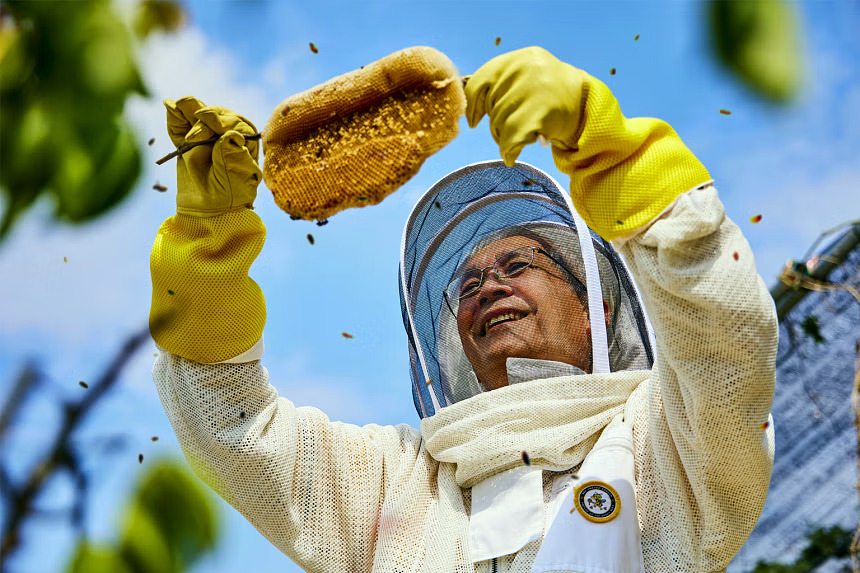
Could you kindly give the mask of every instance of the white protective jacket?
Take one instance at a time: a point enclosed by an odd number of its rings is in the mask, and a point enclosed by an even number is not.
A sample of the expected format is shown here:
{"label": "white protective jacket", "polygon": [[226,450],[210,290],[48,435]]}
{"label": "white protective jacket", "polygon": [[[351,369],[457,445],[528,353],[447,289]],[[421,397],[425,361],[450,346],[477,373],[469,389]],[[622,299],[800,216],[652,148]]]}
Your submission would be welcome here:
{"label": "white protective jacket", "polygon": [[[773,301],[755,268],[752,252],[737,226],[726,215],[713,186],[705,186],[681,194],[669,208],[634,235],[614,243],[634,277],[656,334],[657,356],[653,370],[576,376],[581,380],[626,386],[630,396],[615,409],[632,428],[636,506],[645,571],[722,572],[749,536],[764,506],[773,460],[773,426],[767,422],[774,391],[777,324]],[[227,363],[200,364],[163,350],[152,369],[158,392],[185,455],[197,473],[277,547],[308,572],[530,572],[542,540],[533,541],[514,554],[472,564],[468,539],[471,489],[458,486],[456,464],[437,461],[428,447],[433,438],[408,425],[362,427],[331,421],[315,407],[297,408],[274,389],[260,360],[262,343]],[[565,384],[561,378],[527,382],[479,395],[454,405],[459,408],[471,401],[516,400],[539,388]],[[545,516],[568,509],[552,504],[567,481],[554,472],[543,471]],[[431,416],[421,427],[432,430]]]}

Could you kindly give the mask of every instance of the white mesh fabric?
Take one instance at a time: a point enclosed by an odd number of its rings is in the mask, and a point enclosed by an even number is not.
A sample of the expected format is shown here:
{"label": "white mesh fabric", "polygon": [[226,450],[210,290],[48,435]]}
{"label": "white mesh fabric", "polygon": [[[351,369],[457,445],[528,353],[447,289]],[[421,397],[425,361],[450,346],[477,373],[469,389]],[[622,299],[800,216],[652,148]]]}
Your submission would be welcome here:
{"label": "white mesh fabric", "polygon": [[[726,217],[713,187],[682,194],[673,209],[643,233],[630,239],[621,250],[636,280],[657,334],[657,362],[650,374],[632,371],[572,378],[595,383],[646,375],[624,405],[625,418],[633,421],[636,468],[636,498],[647,572],[722,572],[746,539],[759,516],[765,500],[773,458],[773,426],[763,429],[773,396],[777,325],[772,299],[755,270],[752,253],[736,225]],[[296,408],[287,398],[279,398],[261,363],[202,365],[165,352],[156,361],[153,374],[159,395],[191,467],[277,547],[309,572],[436,572],[490,571],[488,561],[472,566],[466,544],[471,491],[456,484],[454,464],[433,460],[419,431],[409,427],[356,426],[333,422],[315,408]],[[540,543],[536,540],[515,554],[497,559],[496,572],[528,573]],[[480,415],[479,405],[495,393],[487,392],[458,404]],[[516,391],[540,384],[515,385],[497,396],[509,396],[513,407],[523,398]],[[512,464],[520,455],[520,444],[512,440],[505,455]],[[545,501],[553,472],[545,471]],[[285,390],[301,380],[280,382]],[[568,415],[574,420],[581,414],[573,408]],[[477,433],[477,422],[464,430]],[[549,418],[544,431],[553,432]]]}

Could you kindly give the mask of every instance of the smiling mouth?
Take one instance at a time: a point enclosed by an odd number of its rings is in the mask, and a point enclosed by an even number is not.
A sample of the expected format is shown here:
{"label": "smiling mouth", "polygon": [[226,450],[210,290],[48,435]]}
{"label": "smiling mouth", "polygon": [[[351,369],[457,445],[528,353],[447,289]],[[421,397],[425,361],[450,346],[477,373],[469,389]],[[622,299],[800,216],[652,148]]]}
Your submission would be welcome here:
{"label": "smiling mouth", "polygon": [[519,312],[510,312],[494,317],[487,321],[482,329],[481,336],[485,336],[489,330],[499,324],[515,321],[524,318],[527,314]]}

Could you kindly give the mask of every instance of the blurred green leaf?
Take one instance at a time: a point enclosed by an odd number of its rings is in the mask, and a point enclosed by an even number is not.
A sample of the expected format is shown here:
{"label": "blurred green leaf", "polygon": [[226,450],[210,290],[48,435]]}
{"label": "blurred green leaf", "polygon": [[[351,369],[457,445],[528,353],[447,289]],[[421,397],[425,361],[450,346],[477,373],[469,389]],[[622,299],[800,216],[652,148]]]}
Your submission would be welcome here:
{"label": "blurred green leaf", "polygon": [[103,126],[97,137],[90,136],[88,141],[79,141],[72,137],[66,139],[66,147],[63,151],[55,179],[51,187],[57,198],[56,217],[72,222],[86,221],[112,208],[129,193],[141,170],[141,159],[138,146],[132,130],[122,122],[110,127]]}
{"label": "blurred green leaf", "polygon": [[124,510],[125,516],[119,542],[116,547],[95,547],[84,541],[78,546],[67,571],[77,573],[180,573],[189,569],[193,563],[214,547],[217,541],[218,517],[211,495],[183,462],[163,459],[150,464]]}
{"label": "blurred green leaf", "polygon": [[204,553],[214,547],[217,535],[215,516],[215,508],[207,491],[203,489],[201,481],[188,472],[185,465],[161,463],[145,478],[139,490],[137,500],[138,507],[152,517],[153,522],[170,541],[181,565],[187,568]]}
{"label": "blurred green leaf", "polygon": [[708,10],[712,41],[718,58],[749,87],[757,94],[776,103],[786,103],[797,95],[805,74],[801,32],[798,15],[794,6],[786,0],[710,0]]}
{"label": "blurred green leaf", "polygon": [[4,0],[1,5],[7,14],[0,32],[0,63],[3,71],[0,82],[0,189],[5,197],[5,207],[0,224],[0,241],[5,237],[18,217],[43,195],[48,194],[56,199],[55,217],[70,222],[87,221],[110,210],[131,192],[141,169],[140,148],[132,132],[121,118],[127,98],[134,94],[147,95],[135,61],[134,46],[129,30],[117,16],[108,0],[91,0],[87,2],[39,2]]}
{"label": "blurred green leaf", "polygon": [[135,34],[140,38],[145,38],[154,32],[159,31],[172,32],[177,30],[185,24],[185,13],[179,3],[171,0],[144,0],[137,5],[133,26]]}
{"label": "blurred green leaf", "polygon": [[96,547],[83,541],[78,547],[67,569],[68,573],[136,573],[126,563],[122,557],[113,549],[108,547]]}
{"label": "blurred green leaf", "polygon": [[128,566],[136,573],[178,573],[182,570],[171,547],[172,541],[166,531],[161,528],[162,524],[153,518],[147,510],[138,504],[134,504],[132,512],[127,520],[119,551]]}

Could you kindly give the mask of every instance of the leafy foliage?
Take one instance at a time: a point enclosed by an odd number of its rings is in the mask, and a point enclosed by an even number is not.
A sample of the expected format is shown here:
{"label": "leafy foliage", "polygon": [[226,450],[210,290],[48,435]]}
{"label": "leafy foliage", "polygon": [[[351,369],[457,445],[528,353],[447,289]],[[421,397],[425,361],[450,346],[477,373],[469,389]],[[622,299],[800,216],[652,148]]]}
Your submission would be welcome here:
{"label": "leafy foliage", "polygon": [[119,543],[116,547],[94,545],[84,541],[80,543],[67,571],[77,573],[177,573],[187,570],[200,557],[215,546],[217,535],[217,516],[214,505],[199,483],[181,463],[164,461],[157,464],[145,475],[127,507],[125,522]]}
{"label": "leafy foliage", "polygon": [[818,528],[807,534],[808,544],[794,564],[787,564],[759,561],[751,573],[809,573],[832,558],[840,559],[848,557],[853,534],[853,532],[835,526],[830,528]]}
{"label": "leafy foliage", "polygon": [[796,95],[804,74],[799,19],[792,4],[787,0],[710,0],[708,10],[712,41],[719,60],[757,94],[775,103],[786,103]]}
{"label": "leafy foliage", "polygon": [[82,2],[38,2],[6,0],[2,4],[3,16],[0,31],[0,63],[2,70],[0,89],[0,188],[6,200],[0,227],[0,241],[7,235],[17,217],[45,193],[54,196],[56,218],[75,223],[90,220],[115,206],[130,193],[141,169],[141,154],[133,133],[121,116],[126,99],[133,94],[147,94],[134,59],[132,36],[106,0]]}
{"label": "leafy foliage", "polygon": [[175,31],[185,23],[185,14],[177,2],[170,0],[144,0],[137,5],[133,26],[134,32],[138,37],[143,38],[156,31]]}

